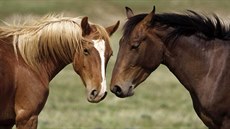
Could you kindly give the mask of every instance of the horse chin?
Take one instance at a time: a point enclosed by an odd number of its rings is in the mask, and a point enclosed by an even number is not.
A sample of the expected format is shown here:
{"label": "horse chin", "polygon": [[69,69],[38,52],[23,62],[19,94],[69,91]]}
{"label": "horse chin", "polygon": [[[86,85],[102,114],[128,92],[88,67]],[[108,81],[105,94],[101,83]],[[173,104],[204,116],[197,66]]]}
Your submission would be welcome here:
{"label": "horse chin", "polygon": [[134,95],[134,91],[130,92],[126,93],[128,94],[124,94],[120,96],[116,96],[122,98],[130,97]]}
{"label": "horse chin", "polygon": [[99,95],[94,98],[93,98],[89,96],[87,98],[88,102],[93,103],[97,103],[101,101],[107,96],[107,92],[106,91],[103,95]]}

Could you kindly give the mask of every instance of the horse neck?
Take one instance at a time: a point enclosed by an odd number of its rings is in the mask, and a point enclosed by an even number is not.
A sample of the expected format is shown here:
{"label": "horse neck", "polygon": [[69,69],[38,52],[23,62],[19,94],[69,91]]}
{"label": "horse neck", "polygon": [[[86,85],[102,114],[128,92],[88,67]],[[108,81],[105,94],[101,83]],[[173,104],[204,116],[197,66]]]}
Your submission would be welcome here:
{"label": "horse neck", "polygon": [[164,63],[169,69],[178,79],[185,87],[187,89],[190,91],[196,90],[200,85],[201,87],[204,77],[208,76],[208,75],[210,71],[210,67],[213,67],[211,63],[213,63],[212,60],[217,57],[213,57],[214,55],[212,52],[211,46],[214,44],[210,43],[207,43],[206,41],[199,39],[195,36],[193,36],[187,37],[183,36],[181,37],[175,41],[175,44],[171,47],[167,47],[165,52]]}
{"label": "horse neck", "polygon": [[46,73],[47,76],[50,82],[65,66],[66,66],[70,63],[64,63],[63,61],[59,60],[55,61],[51,60],[46,60],[42,62],[41,65],[40,69],[43,69],[40,71],[44,71],[42,72]]}

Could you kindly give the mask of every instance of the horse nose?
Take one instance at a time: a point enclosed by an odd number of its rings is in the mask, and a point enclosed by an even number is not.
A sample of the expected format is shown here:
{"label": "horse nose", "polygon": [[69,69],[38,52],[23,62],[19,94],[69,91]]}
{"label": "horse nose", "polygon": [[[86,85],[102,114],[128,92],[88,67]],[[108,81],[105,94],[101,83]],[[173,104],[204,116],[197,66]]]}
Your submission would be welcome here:
{"label": "horse nose", "polygon": [[98,93],[98,91],[96,90],[92,90],[90,94],[90,99],[93,99],[97,97]]}
{"label": "horse nose", "polygon": [[107,93],[106,91],[102,93],[101,93],[97,90],[93,89],[95,90],[93,90],[90,92],[89,93],[87,98],[89,102],[93,103],[97,103],[101,101],[106,97]]}
{"label": "horse nose", "polygon": [[120,86],[116,85],[112,88],[111,92],[112,91],[116,96],[121,97],[122,97],[123,92],[122,94],[122,88],[121,90]]}

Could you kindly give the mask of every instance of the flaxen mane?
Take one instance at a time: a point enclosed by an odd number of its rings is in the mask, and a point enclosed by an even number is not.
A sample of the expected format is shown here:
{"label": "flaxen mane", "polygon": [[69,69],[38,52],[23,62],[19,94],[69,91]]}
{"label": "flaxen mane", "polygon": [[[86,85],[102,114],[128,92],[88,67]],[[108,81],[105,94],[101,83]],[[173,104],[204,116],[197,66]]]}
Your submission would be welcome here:
{"label": "flaxen mane", "polygon": [[[64,62],[68,63],[72,62],[74,52],[82,51],[83,45],[87,43],[87,39],[82,38],[82,31],[80,25],[81,19],[77,17],[78,18],[73,18],[58,16],[47,16],[36,22],[30,23],[25,25],[13,26],[12,25],[0,27],[0,38],[12,36],[14,37],[13,46],[14,44],[15,53],[19,52],[25,61],[31,66],[36,67],[39,65],[39,62],[45,59],[53,59],[54,61],[61,58]],[[108,35],[103,27],[94,24],[99,32],[100,38],[108,38]]]}

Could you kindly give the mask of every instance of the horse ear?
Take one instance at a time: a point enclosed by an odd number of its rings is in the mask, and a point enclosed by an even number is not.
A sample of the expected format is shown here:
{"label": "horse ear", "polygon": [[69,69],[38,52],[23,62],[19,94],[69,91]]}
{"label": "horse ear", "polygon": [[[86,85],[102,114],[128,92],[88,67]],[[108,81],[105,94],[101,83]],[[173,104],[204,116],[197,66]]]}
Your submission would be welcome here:
{"label": "horse ear", "polygon": [[127,7],[125,7],[126,11],[126,15],[128,19],[134,16],[134,14],[131,8]]}
{"label": "horse ear", "polygon": [[110,37],[118,28],[120,23],[120,21],[116,21],[118,22],[114,25],[107,27],[106,30]]}
{"label": "horse ear", "polygon": [[82,36],[85,36],[90,34],[91,30],[90,24],[88,22],[88,17],[84,17],[81,22],[82,34]]}
{"label": "horse ear", "polygon": [[149,24],[150,21],[154,18],[155,12],[155,6],[153,6],[153,10],[143,19],[144,24]]}

